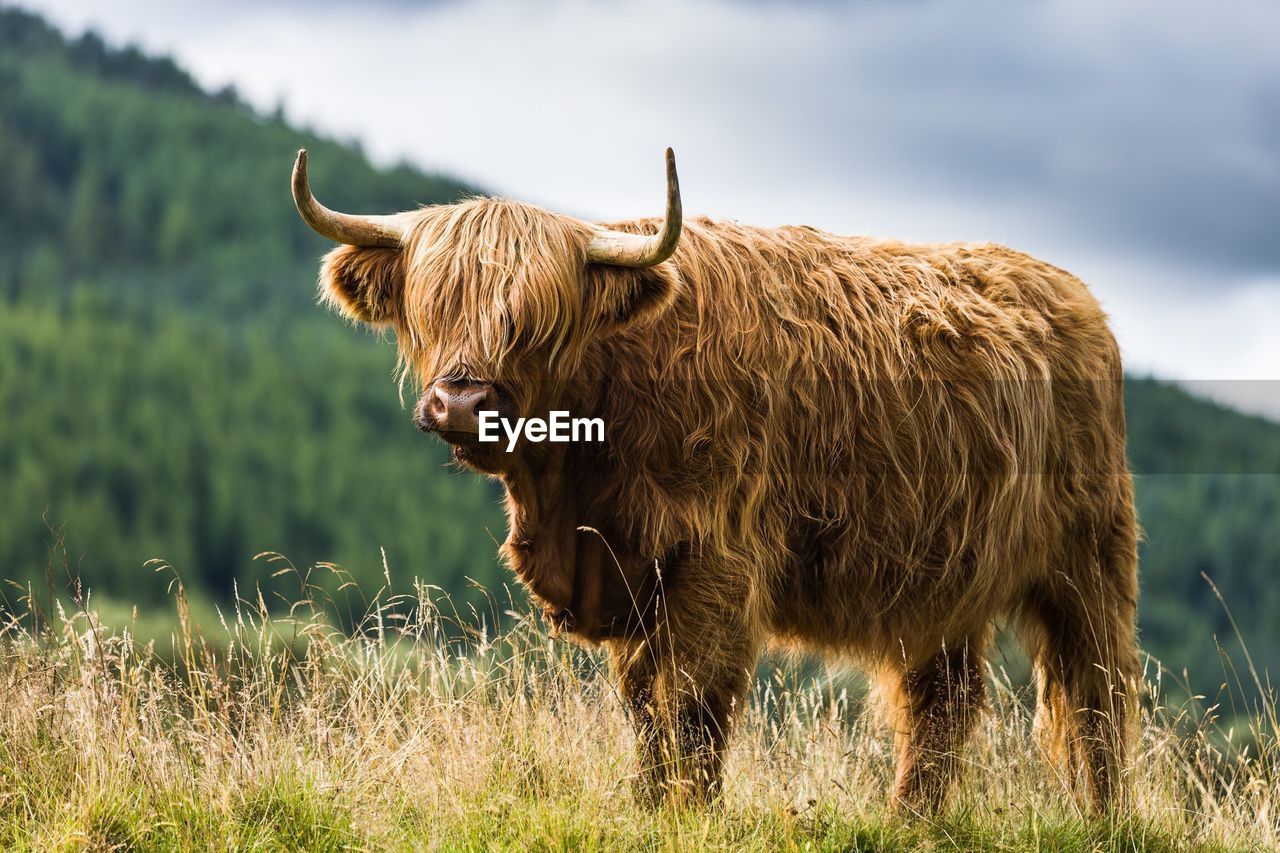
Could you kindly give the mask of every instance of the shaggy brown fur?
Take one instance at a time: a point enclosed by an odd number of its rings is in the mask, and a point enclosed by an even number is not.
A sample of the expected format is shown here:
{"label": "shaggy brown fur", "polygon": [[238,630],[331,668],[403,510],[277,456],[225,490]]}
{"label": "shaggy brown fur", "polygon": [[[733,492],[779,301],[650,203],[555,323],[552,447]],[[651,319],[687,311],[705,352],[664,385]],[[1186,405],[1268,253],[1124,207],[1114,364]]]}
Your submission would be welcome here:
{"label": "shaggy brown fur", "polygon": [[[512,529],[502,552],[559,628],[608,647],[636,723],[650,790],[706,796],[717,788],[722,749],[763,644],[771,642],[851,655],[873,672],[893,711],[899,750],[895,803],[916,812],[937,809],[960,769],[963,742],[983,704],[984,662],[994,618],[1015,619],[1035,661],[1045,742],[1100,811],[1118,802],[1135,656],[1136,526],[1125,439],[1120,356],[1102,311],[1081,282],[1058,268],[997,245],[914,245],[831,235],[803,227],[765,229],[703,219],[686,223],[674,258],[645,271],[587,265],[588,224],[523,204],[476,198],[457,205],[422,209],[401,250],[338,248],[324,261],[322,292],[348,316],[394,328],[407,374],[427,385],[440,376],[464,376],[497,384],[526,416],[561,409],[606,420],[607,445],[532,444],[462,459],[503,479]],[[658,223],[638,220],[611,227],[649,234]]]}

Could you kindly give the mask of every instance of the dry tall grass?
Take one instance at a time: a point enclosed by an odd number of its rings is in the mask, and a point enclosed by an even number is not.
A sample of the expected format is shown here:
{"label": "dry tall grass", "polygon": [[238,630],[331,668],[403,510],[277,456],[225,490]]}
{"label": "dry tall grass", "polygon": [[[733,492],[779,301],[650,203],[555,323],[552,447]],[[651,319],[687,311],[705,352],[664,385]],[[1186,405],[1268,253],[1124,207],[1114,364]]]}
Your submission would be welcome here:
{"label": "dry tall grass", "polygon": [[1206,712],[1170,711],[1153,700],[1159,685],[1149,684],[1131,779],[1136,801],[1131,818],[1087,821],[1033,746],[1026,697],[996,672],[991,712],[970,752],[971,772],[946,815],[936,820],[901,821],[885,809],[891,766],[890,739],[840,679],[763,677],[741,722],[728,763],[723,802],[704,810],[648,810],[633,801],[631,735],[601,658],[545,636],[530,616],[490,637],[472,614],[470,635],[459,637],[456,614],[444,616],[431,589],[418,585],[410,595],[379,595],[355,635],[334,630],[308,583],[301,601],[289,614],[273,613],[261,599],[240,605],[217,626],[193,626],[180,587],[176,595],[181,624],[169,648],[140,647],[127,629],[99,625],[92,606],[51,614],[9,614],[0,643],[0,844],[7,848],[541,848],[1101,849],[1272,848],[1280,847],[1275,716],[1256,717],[1249,750],[1232,745]]}

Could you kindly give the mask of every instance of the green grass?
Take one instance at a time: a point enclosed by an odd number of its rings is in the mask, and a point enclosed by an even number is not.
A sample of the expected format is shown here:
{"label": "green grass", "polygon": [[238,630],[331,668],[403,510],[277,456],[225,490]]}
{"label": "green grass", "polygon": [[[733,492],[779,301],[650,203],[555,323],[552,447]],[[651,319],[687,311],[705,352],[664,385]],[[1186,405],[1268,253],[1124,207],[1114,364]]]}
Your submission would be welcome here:
{"label": "green grass", "polygon": [[261,602],[244,603],[206,629],[181,599],[182,624],[164,642],[140,643],[132,608],[67,609],[34,631],[29,620],[12,619],[0,626],[0,847],[7,849],[389,849],[1093,850],[1274,849],[1280,841],[1274,716],[1255,716],[1248,749],[1234,747],[1204,708],[1162,708],[1155,685],[1148,685],[1129,781],[1135,806],[1127,816],[1095,821],[1084,816],[1067,782],[1041,761],[1024,692],[993,672],[992,710],[966,756],[971,766],[947,813],[935,819],[904,820],[885,809],[892,769],[891,738],[843,677],[824,672],[814,679],[766,678],[758,684],[729,753],[722,801],[709,808],[644,807],[630,795],[634,778],[631,737],[613,686],[598,655],[549,639],[529,617],[499,637],[459,637],[421,587],[404,596],[381,596],[355,635],[337,632],[307,595],[287,618],[273,616]]}

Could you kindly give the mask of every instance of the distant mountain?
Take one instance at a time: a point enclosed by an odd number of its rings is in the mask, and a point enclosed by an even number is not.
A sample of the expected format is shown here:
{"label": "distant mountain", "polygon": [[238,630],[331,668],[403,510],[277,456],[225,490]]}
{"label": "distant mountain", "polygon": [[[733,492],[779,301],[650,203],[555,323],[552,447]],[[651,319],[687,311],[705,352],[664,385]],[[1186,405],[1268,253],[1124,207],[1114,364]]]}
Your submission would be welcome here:
{"label": "distant mountain", "polygon": [[208,96],[168,59],[150,59],[134,50],[113,51],[91,34],[69,42],[34,15],[9,9],[0,11],[0,151],[0,280],[13,296],[53,278],[65,282],[84,277],[132,303],[159,300],[167,310],[175,301],[228,320],[251,319],[269,310],[308,311],[314,294],[300,282],[315,278],[316,258],[329,245],[298,220],[287,189],[289,169],[298,147],[312,148],[312,179],[330,203],[346,209],[389,210],[454,199],[470,190],[454,180],[426,175],[406,166],[384,171],[373,168],[358,149],[288,127],[279,116],[259,116],[228,91]]}
{"label": "distant mountain", "polygon": [[[417,575],[471,602],[466,577],[498,589],[507,579],[492,556],[504,526],[492,485],[443,470],[444,451],[412,430],[392,379],[392,349],[314,306],[315,262],[328,245],[298,222],[286,187],[295,149],[312,148],[313,182],[340,209],[386,211],[458,198],[468,187],[412,168],[376,169],[358,149],[287,126],[279,115],[256,114],[231,92],[205,93],[174,62],[107,46],[92,34],[71,41],[31,13],[0,8],[0,478],[0,576],[41,578],[54,526],[65,534],[72,566],[101,594],[125,600],[157,600],[165,585],[142,568],[147,557],[166,557],[196,591],[225,599],[236,580],[243,595],[256,583],[287,590],[291,582],[250,557],[274,549],[305,565],[325,560],[341,563],[370,593],[384,583],[383,555],[398,586]],[[1135,378],[1127,385],[1130,438],[1146,540],[1143,545],[1141,618],[1145,646],[1176,670],[1187,666],[1198,689],[1212,693],[1224,679],[1213,638],[1234,649],[1230,624],[1201,573],[1217,582],[1260,665],[1280,672],[1280,584],[1280,425],[1197,399],[1170,384]]]}

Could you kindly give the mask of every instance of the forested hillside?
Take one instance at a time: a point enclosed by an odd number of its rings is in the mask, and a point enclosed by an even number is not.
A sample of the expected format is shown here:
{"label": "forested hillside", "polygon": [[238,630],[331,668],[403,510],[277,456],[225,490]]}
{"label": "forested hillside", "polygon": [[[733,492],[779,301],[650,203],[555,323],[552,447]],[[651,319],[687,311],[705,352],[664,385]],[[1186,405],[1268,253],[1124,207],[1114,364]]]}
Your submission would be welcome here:
{"label": "forested hillside", "polygon": [[[302,566],[323,560],[341,563],[369,590],[383,585],[384,562],[401,582],[417,576],[465,599],[467,576],[495,588],[506,580],[493,555],[504,529],[493,485],[445,468],[445,451],[413,430],[392,378],[394,352],[388,343],[355,331],[313,303],[317,259],[328,245],[298,222],[286,186],[294,151],[312,149],[313,182],[326,201],[346,210],[388,211],[457,198],[465,187],[409,168],[375,169],[355,146],[322,139],[247,108],[230,92],[206,94],[174,63],[108,47],[92,36],[69,41],[27,12],[0,11],[0,577],[37,578],[44,574],[52,528],[65,534],[71,565],[101,596],[146,603],[164,596],[165,585],[142,566],[151,556],[167,558],[199,594],[219,599],[267,580],[269,569],[251,558],[262,550],[280,551]],[[1131,445],[1144,528],[1142,622],[1145,646],[1176,670],[1187,666],[1201,690],[1213,692],[1222,678],[1213,636],[1231,647],[1229,623],[1200,573],[1211,575],[1227,598],[1259,664],[1280,670],[1280,590],[1273,582],[1280,558],[1280,426],[1197,400],[1169,384],[1130,381]]]}
{"label": "forested hillside", "polygon": [[298,147],[312,148],[314,180],[339,207],[385,211],[454,199],[465,191],[461,184],[406,168],[378,171],[354,148],[289,128],[278,117],[256,115],[228,92],[208,96],[170,62],[107,49],[91,35],[69,43],[37,18],[19,11],[0,10],[0,394],[0,559],[5,577],[43,577],[51,526],[65,534],[70,562],[100,595],[146,602],[165,597],[165,583],[142,567],[148,557],[169,559],[193,590],[226,599],[236,577],[244,590],[270,573],[253,555],[275,549],[303,566],[321,560],[339,562],[372,592],[383,582],[382,548],[395,572],[462,590],[465,575],[497,583],[493,538],[504,534],[493,486],[442,468],[448,456],[414,430],[393,381],[393,348],[350,327],[314,304],[318,257],[330,246],[299,222],[288,192],[288,172]]}
{"label": "forested hillside", "polygon": [[1228,614],[1204,576],[1219,588],[1258,668],[1280,674],[1280,588],[1274,581],[1280,571],[1280,425],[1195,398],[1171,384],[1129,377],[1126,388],[1130,459],[1135,472],[1140,523],[1144,529],[1140,567],[1142,594],[1139,610],[1143,646],[1176,672],[1188,670],[1195,688],[1213,697],[1222,683],[1229,683],[1237,695],[1253,692],[1247,659],[1238,642]]}

